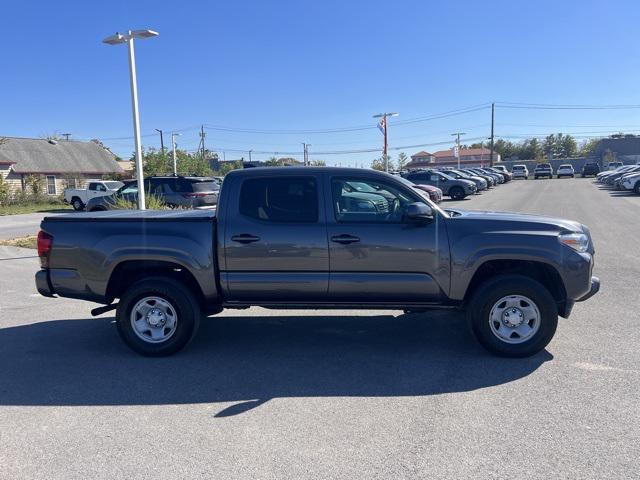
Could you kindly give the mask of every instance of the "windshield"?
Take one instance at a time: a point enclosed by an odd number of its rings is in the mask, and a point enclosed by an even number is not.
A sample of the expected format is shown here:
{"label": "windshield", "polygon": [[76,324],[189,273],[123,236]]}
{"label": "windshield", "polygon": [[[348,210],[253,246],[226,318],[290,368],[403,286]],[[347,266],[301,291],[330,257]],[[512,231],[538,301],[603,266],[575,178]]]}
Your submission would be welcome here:
{"label": "windshield", "polygon": [[104,184],[109,190],[117,190],[123,186],[124,184],[123,182],[117,181],[105,181]]}

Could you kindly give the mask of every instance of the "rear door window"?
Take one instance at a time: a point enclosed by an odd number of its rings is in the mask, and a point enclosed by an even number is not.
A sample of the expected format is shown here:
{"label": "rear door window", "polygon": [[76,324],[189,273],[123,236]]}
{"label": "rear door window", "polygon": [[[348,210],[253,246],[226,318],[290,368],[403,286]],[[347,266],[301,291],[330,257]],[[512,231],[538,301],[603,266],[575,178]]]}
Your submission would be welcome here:
{"label": "rear door window", "polygon": [[241,185],[239,208],[242,215],[269,222],[316,223],[318,219],[318,190],[315,178],[311,177],[301,177],[287,176],[285,177],[269,177],[246,179]]}

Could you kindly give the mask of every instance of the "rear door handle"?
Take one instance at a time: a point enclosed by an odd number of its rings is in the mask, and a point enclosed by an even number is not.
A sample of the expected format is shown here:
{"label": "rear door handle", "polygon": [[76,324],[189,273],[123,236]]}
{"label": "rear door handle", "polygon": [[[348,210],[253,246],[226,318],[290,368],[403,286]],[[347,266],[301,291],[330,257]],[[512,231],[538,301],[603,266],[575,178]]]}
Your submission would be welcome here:
{"label": "rear door handle", "polygon": [[231,237],[232,241],[241,243],[246,244],[256,242],[260,240],[260,237],[254,235],[248,234],[239,234],[241,235],[236,235]]}
{"label": "rear door handle", "polygon": [[340,235],[332,236],[331,239],[332,242],[343,244],[347,244],[356,243],[360,241],[359,237],[347,234],[342,234]]}

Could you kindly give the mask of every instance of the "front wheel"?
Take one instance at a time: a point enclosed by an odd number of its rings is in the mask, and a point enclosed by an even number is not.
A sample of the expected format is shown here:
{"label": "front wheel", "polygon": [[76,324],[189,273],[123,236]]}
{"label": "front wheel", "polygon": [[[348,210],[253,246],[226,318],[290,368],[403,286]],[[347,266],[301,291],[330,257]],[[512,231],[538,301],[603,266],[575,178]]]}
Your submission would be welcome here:
{"label": "front wheel", "polygon": [[634,187],[634,191],[635,193],[640,195],[640,181],[637,181]]}
{"label": "front wheel", "polygon": [[463,189],[460,187],[452,187],[449,192],[450,197],[455,200],[461,200],[465,198],[465,194]]}
{"label": "front wheel", "polygon": [[128,288],[118,305],[116,316],[116,321],[118,332],[125,343],[134,351],[145,356],[166,356],[177,352],[184,348],[195,335],[199,325],[201,312],[198,302],[186,286],[180,282],[166,277],[150,277],[138,281]]}
{"label": "front wheel", "polygon": [[79,211],[83,210],[85,206],[84,205],[82,201],[78,198],[77,197],[73,199],[71,203],[75,211]]}
{"label": "front wheel", "polygon": [[554,336],[557,326],[558,315],[556,302],[551,294],[543,285],[529,277],[504,274],[490,279],[475,291],[468,305],[468,316],[473,333],[481,345],[493,354],[506,357],[528,357],[544,349]]}

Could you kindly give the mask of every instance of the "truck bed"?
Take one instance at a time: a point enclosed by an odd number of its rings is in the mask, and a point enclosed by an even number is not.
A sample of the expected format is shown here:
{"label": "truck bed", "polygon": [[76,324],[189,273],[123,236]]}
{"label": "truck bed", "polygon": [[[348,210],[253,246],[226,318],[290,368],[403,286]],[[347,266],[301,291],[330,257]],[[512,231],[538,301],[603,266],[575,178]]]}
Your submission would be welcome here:
{"label": "truck bed", "polygon": [[113,295],[110,291],[109,280],[115,272],[122,272],[123,268],[149,273],[156,270],[162,265],[167,265],[170,270],[185,269],[200,287],[206,301],[214,301],[218,298],[217,273],[218,269],[215,248],[217,222],[215,209],[201,210],[117,210],[82,213],[45,217],[40,228],[54,238],[48,268],[40,273],[40,285],[44,291],[48,288],[50,293],[102,303],[111,302]]}

